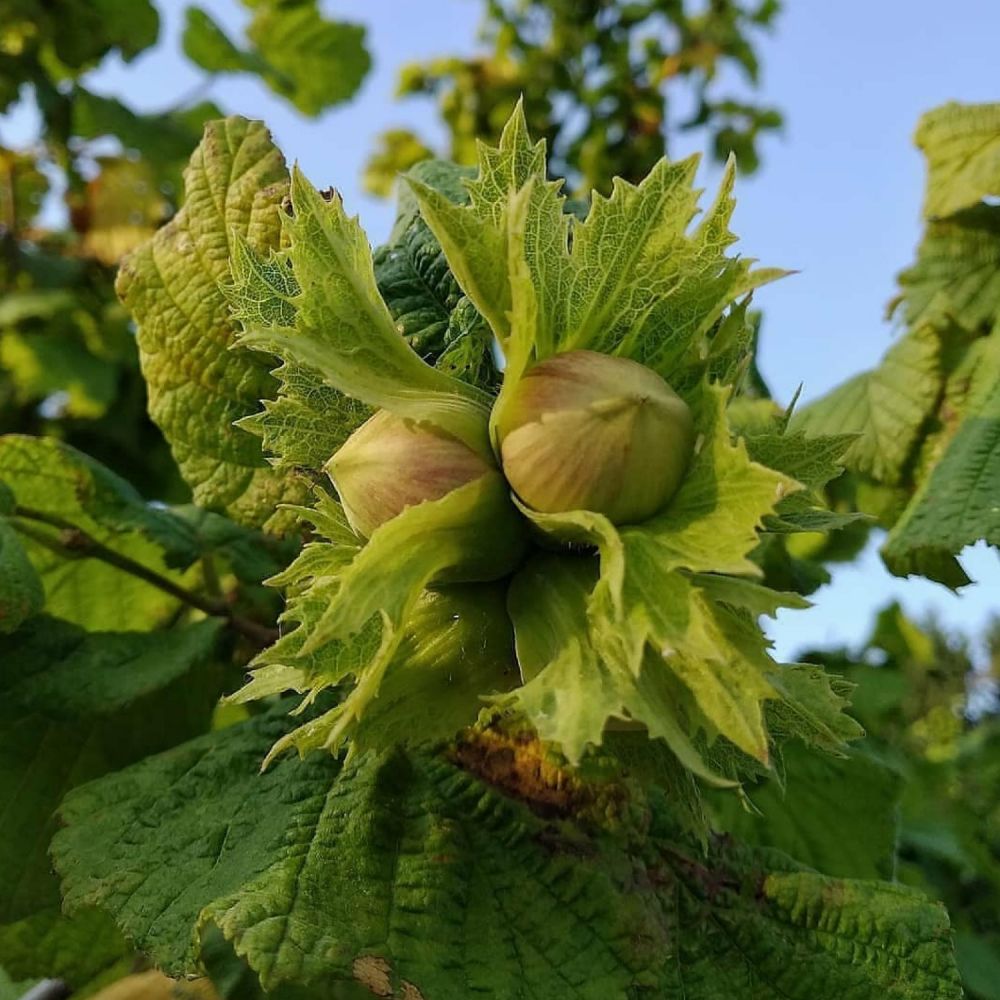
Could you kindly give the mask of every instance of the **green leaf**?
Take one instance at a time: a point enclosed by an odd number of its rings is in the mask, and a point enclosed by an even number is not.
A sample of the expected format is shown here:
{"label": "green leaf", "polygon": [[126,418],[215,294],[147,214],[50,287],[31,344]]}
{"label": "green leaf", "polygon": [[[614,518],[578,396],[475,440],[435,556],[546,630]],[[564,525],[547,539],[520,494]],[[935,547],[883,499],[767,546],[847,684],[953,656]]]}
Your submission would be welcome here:
{"label": "green leaf", "polygon": [[35,985],[34,981],[28,980],[21,982],[16,982],[0,967],[0,1000],[22,1000],[23,996]]}
{"label": "green leaf", "polygon": [[[113,49],[117,48],[126,63],[156,42],[159,34],[159,17],[156,7],[148,0],[140,0],[124,5],[113,0],[68,0],[61,4],[55,17],[56,23],[52,39],[58,60],[75,70],[81,70],[97,62]],[[36,17],[44,17],[43,12],[39,12]]]}
{"label": "green leaf", "polygon": [[201,137],[204,125],[209,120],[221,117],[221,111],[212,102],[201,102],[185,109],[154,115],[140,115],[115,98],[94,94],[77,85],[74,91],[72,110],[73,134],[85,139],[96,139],[109,135],[117,138],[127,150],[134,150],[142,154],[145,162],[171,191],[172,199],[176,200],[180,192],[183,168]]}
{"label": "green leaf", "polygon": [[0,343],[0,363],[14,384],[16,398],[22,403],[42,400],[56,392],[65,393],[65,401],[62,412],[69,417],[96,419],[105,413],[117,396],[120,370],[114,362],[94,355],[75,338],[54,332],[39,332],[28,334],[6,331]]}
{"label": "green leaf", "polygon": [[[374,257],[375,276],[379,291],[394,319],[415,351],[426,360],[434,358],[443,348],[450,315],[463,294],[450,270],[440,245],[418,211],[412,191],[404,186],[400,196],[396,222],[388,243],[376,250]],[[460,182],[471,173],[466,169],[443,161],[429,160],[416,165],[409,174],[438,191],[458,205],[467,202],[469,195]]]}
{"label": "green leaf", "polygon": [[185,55],[198,66],[211,73],[251,71],[255,68],[252,59],[245,53],[238,49],[212,17],[200,7],[190,6],[185,9],[184,31],[182,37],[182,47]]}
{"label": "green leaf", "polygon": [[[279,384],[277,399],[262,399],[263,409],[240,419],[237,426],[259,436],[274,467],[292,472],[307,471],[320,476],[329,459],[353,431],[371,415],[371,408],[326,384],[321,373],[312,368],[292,362],[285,362],[272,372]],[[267,257],[256,252],[244,241],[236,241],[230,263],[232,282],[223,288],[229,302],[233,319],[249,330],[284,329],[295,324],[297,310],[293,301],[300,291],[295,275],[279,256]]]}
{"label": "green leaf", "polygon": [[[498,147],[478,146],[480,173],[469,185],[470,205],[459,205],[415,178],[409,179],[422,213],[443,248],[458,283],[488,321],[507,354],[509,378],[518,378],[528,358],[543,359],[556,351],[583,348],[628,356],[653,368],[669,380],[676,380],[681,364],[704,365],[699,349],[728,306],[741,296],[784,273],[773,269],[751,270],[753,260],[725,257],[725,250],[735,239],[727,228],[734,204],[730,194],[735,170],[730,163],[718,199],[692,234],[685,232],[696,211],[697,196],[692,183],[697,161],[660,162],[638,187],[617,178],[610,199],[595,194],[586,220],[574,226],[564,210],[558,183],[546,180],[544,143],[531,144],[520,104],[505,128]],[[525,271],[518,279],[519,259]]]}
{"label": "green leaf", "polygon": [[949,102],[922,116],[914,140],[927,158],[929,172],[924,207],[924,216],[931,219],[948,216],[974,205],[987,197],[1000,195],[1000,104],[979,104],[965,105]]}
{"label": "green leaf", "polygon": [[791,747],[784,753],[784,779],[781,785],[773,780],[745,790],[758,812],[750,812],[736,796],[720,794],[712,796],[712,810],[717,828],[731,833],[746,843],[777,849],[821,873],[842,878],[893,879],[898,835],[898,806],[902,783],[898,775],[858,750],[840,760]]}
{"label": "green leaf", "polygon": [[162,633],[91,633],[56,619],[40,616],[23,625],[17,633],[0,638],[0,810],[0,923],[8,923],[59,903],[47,856],[48,842],[55,828],[53,813],[66,790],[82,782],[170,746],[205,729],[223,680],[213,661],[221,624],[211,620]]}
{"label": "green leaf", "polygon": [[0,634],[8,634],[14,631],[27,619],[41,611],[44,605],[44,592],[42,583],[23,548],[16,532],[4,518],[0,516]]}
{"label": "green leaf", "polygon": [[[62,980],[78,995],[83,997],[126,974],[134,959],[134,953],[109,915],[99,910],[85,909],[71,918],[62,915],[57,896],[53,905],[12,923],[0,924],[0,956],[5,968],[19,979],[53,978]],[[19,992],[13,1000],[24,1000]],[[50,877],[54,889],[56,885],[54,877]]]}
{"label": "green leaf", "polygon": [[[547,555],[532,558],[513,580],[508,601],[515,631],[517,655],[525,683],[509,699],[531,723],[541,739],[555,744],[571,763],[579,763],[588,745],[600,746],[610,720],[624,720],[644,725],[652,738],[662,739],[684,766],[710,784],[731,785],[736,782],[714,771],[701,754],[684,708],[682,684],[651,655],[635,671],[622,666],[621,657],[604,656],[588,631],[588,607],[598,575],[591,560]],[[681,593],[666,592],[664,599],[675,605],[690,600],[679,577],[673,581]],[[637,655],[643,656],[640,641]]]}
{"label": "green leaf", "polygon": [[327,108],[347,100],[355,94],[370,69],[371,59],[365,47],[366,30],[363,26],[324,18],[314,0],[301,0],[295,3],[270,2],[257,4],[246,34],[266,66],[262,74],[271,89],[289,100],[304,115],[315,116]]}
{"label": "green leaf", "polygon": [[291,982],[345,993],[363,983],[377,993],[441,998],[532,996],[600,1000],[639,993],[696,1000],[746,996],[808,1000],[819,995],[871,1000],[956,1000],[961,996],[943,908],[900,886],[828,879],[796,866],[775,852],[753,852],[730,840],[716,840],[707,856],[672,838],[663,801],[654,798],[651,828],[640,831],[623,822],[612,835],[559,820],[559,805],[587,792],[561,772],[535,779],[557,805],[548,821],[447,761],[417,753],[368,754],[345,766],[325,754],[281,763],[263,775],[257,773],[259,758],[283,729],[273,714],[189,744],[77,790],[65,802],[53,852],[70,908],[94,904],[111,912],[127,934],[169,972],[184,973],[195,968],[198,931],[217,926],[270,990]]}
{"label": "green leaf", "polygon": [[494,339],[489,326],[467,297],[462,297],[450,315],[448,328],[445,335],[445,346],[436,363],[439,369],[492,395],[498,391],[502,377],[498,369],[494,351]]}
{"label": "green leaf", "polygon": [[981,935],[966,931],[956,931],[955,936],[956,955],[963,982],[970,994],[981,1000],[1000,1000],[1000,958],[992,941]]}
{"label": "green leaf", "polygon": [[[402,638],[385,671],[377,696],[352,728],[351,753],[399,744],[434,744],[452,738],[461,729],[473,723],[483,706],[483,698],[508,690],[516,681],[512,630],[506,617],[504,588],[496,585],[470,585],[425,591],[405,621]],[[302,645],[302,638],[291,632],[259,657],[248,684],[228,700],[236,704],[290,691],[315,695],[318,689],[366,666],[365,659],[377,653],[378,633],[370,629],[354,641],[328,643],[309,657],[296,656]],[[322,717],[289,735],[289,742],[302,752],[326,741],[332,720]]]}
{"label": "green leaf", "polygon": [[942,385],[940,364],[941,342],[933,327],[921,326],[899,340],[887,353],[876,369],[855,377],[792,416],[791,428],[812,438],[824,436],[858,435],[844,456],[845,464],[882,482],[893,484],[901,480],[922,432],[922,425],[935,408]]}
{"label": "green leaf", "polygon": [[[256,659],[258,673],[248,686],[247,697],[260,697],[290,688],[307,692],[306,705],[322,690],[353,675],[357,682],[339,705],[289,735],[271,751],[273,756],[293,746],[302,752],[322,746],[335,750],[365,720],[391,668],[402,674],[390,701],[374,708],[378,712],[407,691],[409,674],[415,687],[440,683],[440,663],[433,654],[433,643],[440,642],[453,651],[446,628],[427,638],[428,650],[407,639],[409,633],[424,631],[419,610],[429,584],[494,579],[509,573],[522,557],[524,531],[500,473],[490,472],[437,500],[410,507],[378,528],[363,547],[335,521],[335,542],[309,544],[288,570],[270,582],[289,588],[291,595],[283,621],[299,625]],[[481,694],[489,694],[499,686],[495,642],[483,646],[485,655],[470,683],[482,680],[489,685]],[[494,601],[495,629],[504,630],[501,608]],[[395,733],[398,727],[376,720],[371,726]],[[468,712],[467,688],[456,692]],[[330,500],[334,519],[342,515]]]}
{"label": "green leaf", "polygon": [[573,257],[578,267],[573,288],[582,290],[568,324],[575,332],[567,346],[612,351],[648,365],[669,380],[676,364],[721,316],[726,306],[753,289],[786,273],[776,269],[751,270],[753,259],[725,257],[725,249],[737,239],[727,228],[736,202],[730,195],[735,176],[735,162],[729,161],[717,198],[697,227],[689,236],[685,231],[696,210],[697,194],[692,187],[696,158],[672,164],[662,161],[637,187],[618,181],[609,199],[595,198],[586,222],[573,235]]}
{"label": "green leaf", "polygon": [[369,244],[357,221],[346,215],[339,195],[333,192],[327,201],[296,169],[292,175],[292,218],[285,221],[290,243],[288,255],[300,293],[293,298],[294,326],[287,325],[292,315],[271,317],[269,322],[255,321],[253,312],[239,304],[235,313],[244,326],[239,342],[278,356],[287,363],[317,371],[329,386],[370,406],[384,407],[403,416],[434,423],[482,451],[486,448],[486,396],[424,363],[404,340],[377,289]]}
{"label": "green leaf", "polygon": [[[600,549],[600,576],[586,560],[553,557],[530,565],[515,579],[510,606],[525,686],[511,695],[544,739],[557,743],[571,761],[578,762],[587,744],[600,745],[609,718],[642,723],[653,737],[662,738],[683,763],[711,783],[731,782],[735,774],[721,773],[704,751],[720,736],[747,757],[735,770],[754,774],[753,760],[767,766],[771,745],[764,705],[777,723],[774,731],[835,752],[860,732],[841,715],[845,702],[829,685],[803,668],[780,668],[768,655],[767,644],[751,615],[796,602],[725,574],[759,575],[759,569],[747,556],[756,548],[762,523],[783,495],[801,486],[783,474],[751,462],[742,441],[732,441],[725,413],[726,390],[705,386],[694,406],[699,443],[681,487],[664,510],[643,524],[613,527],[602,517],[584,512],[555,515],[527,514],[536,524],[572,543],[588,543]],[[816,457],[802,466],[825,464]]]}
{"label": "green leaf", "polygon": [[189,525],[166,511],[147,504],[131,485],[94,460],[55,439],[11,435],[0,437],[0,474],[17,501],[10,524],[17,528],[45,587],[47,611],[92,628],[139,627],[156,624],[177,609],[178,602],[149,583],[96,560],[71,558],[78,532],[160,574],[178,581],[179,575],[171,571],[189,566],[199,555],[197,538]]}
{"label": "green leaf", "polygon": [[928,225],[914,264],[898,276],[901,291],[898,299],[906,325],[913,328],[926,323],[940,324],[946,320],[952,321],[971,332],[981,332],[992,327],[1000,313],[1000,206],[980,205]]}
{"label": "green leaf", "polygon": [[274,396],[276,385],[269,373],[270,361],[248,351],[232,349],[236,337],[220,282],[227,278],[232,247],[240,237],[261,251],[277,245],[280,225],[277,206],[287,174],[283,160],[263,125],[235,117],[209,124],[185,174],[186,198],[184,208],[148,242],[123,263],[117,282],[118,293],[139,324],[138,338],[151,415],[166,437],[199,506],[220,510],[238,521],[279,531],[287,519],[275,509],[280,502],[303,498],[306,486],[265,462],[258,438],[232,425],[236,420],[258,410],[260,400]]}
{"label": "green leaf", "polygon": [[940,459],[923,481],[889,536],[882,553],[889,570],[898,575],[919,573],[950,586],[959,586],[969,581],[951,558],[965,547],[983,538],[992,545],[1000,545],[1000,369],[1000,336],[993,334],[990,345],[993,350],[981,357],[974,388],[961,424]]}
{"label": "green leaf", "polygon": [[863,513],[827,510],[823,497],[823,488],[843,472],[846,454],[857,439],[855,435],[843,434],[812,437],[800,431],[790,431],[782,419],[767,429],[749,432],[744,438],[749,455],[755,462],[784,473],[807,487],[784,498],[776,505],[775,514],[765,520],[767,530],[775,532],[832,531],[867,519]]}
{"label": "green leaf", "polygon": [[[523,257],[536,306],[533,321],[537,328],[518,332],[519,339],[535,336],[552,347],[564,332],[565,299],[568,292],[568,251],[569,217],[564,213],[561,183],[545,180],[545,142],[531,144],[522,107],[519,103],[504,129],[497,148],[479,144],[479,174],[467,183],[469,204],[459,204],[423,182],[414,172],[407,178],[423,216],[445,252],[450,267],[463,291],[487,320],[502,347],[508,352],[508,364],[520,368],[531,344],[508,345],[512,332],[509,314],[512,305],[513,257]],[[523,192],[521,218],[514,218],[509,202],[517,192]]]}
{"label": "green leaf", "polygon": [[0,326],[15,326],[28,319],[47,319],[70,310],[76,305],[76,299],[72,293],[65,289],[33,289],[24,291],[11,291],[5,294],[0,306]]}

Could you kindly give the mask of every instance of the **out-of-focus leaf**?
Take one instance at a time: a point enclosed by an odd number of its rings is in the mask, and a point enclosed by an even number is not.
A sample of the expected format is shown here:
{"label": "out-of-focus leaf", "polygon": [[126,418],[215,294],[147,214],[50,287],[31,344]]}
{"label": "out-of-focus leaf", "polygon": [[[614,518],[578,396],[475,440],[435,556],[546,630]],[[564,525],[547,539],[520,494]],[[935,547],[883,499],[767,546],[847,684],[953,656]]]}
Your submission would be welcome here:
{"label": "out-of-focus leaf", "polygon": [[0,362],[13,384],[14,398],[22,403],[43,400],[57,393],[64,399],[59,413],[69,416],[92,419],[101,416],[115,399],[119,370],[116,365],[89,352],[78,339],[58,333],[27,333],[7,332],[0,334]]}
{"label": "out-of-focus leaf", "polygon": [[932,219],[948,216],[974,205],[987,197],[1000,195],[1000,104],[965,105],[947,102],[922,117],[916,131],[915,142],[927,158],[928,176],[924,208],[925,217]]}
{"label": "out-of-focus leaf", "polygon": [[840,760],[791,746],[784,754],[784,788],[775,779],[746,791],[759,813],[751,813],[736,796],[720,794],[713,796],[712,805],[717,829],[732,833],[744,841],[763,847],[775,848],[818,871],[835,877],[890,880],[894,877],[898,834],[898,806],[902,780],[899,776],[859,750]]}
{"label": "out-of-focus leaf", "polygon": [[49,188],[49,182],[32,155],[0,147],[0,169],[3,173],[4,182],[0,187],[0,224],[12,229],[16,233],[29,226],[33,221]]}
{"label": "out-of-focus leaf", "polygon": [[153,170],[145,160],[133,161],[128,158],[108,158],[99,159],[100,171],[86,186],[82,202],[73,213],[74,226],[81,235],[83,252],[110,266],[117,264],[122,257],[150,238],[167,213],[167,206],[157,187]]}
{"label": "out-of-focus leaf", "polygon": [[[113,920],[100,910],[84,909],[70,919],[63,914],[55,892],[54,901],[50,899],[46,907],[11,923],[0,923],[0,959],[18,979],[57,978],[69,985],[74,991],[74,996],[87,997],[93,991],[125,974],[135,957]],[[54,889],[56,879],[49,877]],[[19,993],[15,1000],[22,1000]]]}
{"label": "out-of-focus leaf", "polygon": [[[90,458],[55,440],[11,435],[0,438],[0,477],[12,491],[18,508],[11,523],[21,528],[22,540],[44,584],[48,612],[93,629],[136,629],[158,625],[177,609],[178,601],[149,583],[98,560],[68,558],[73,552],[62,552],[67,542],[72,550],[74,528],[81,530],[94,540],[156,572],[181,582],[171,567],[187,567],[199,554],[196,536],[188,524],[145,502],[129,484]],[[47,550],[46,541],[58,545],[59,554]]]}
{"label": "out-of-focus leaf", "polygon": [[113,49],[117,49],[127,62],[156,42],[159,32],[159,17],[156,7],[148,0],[132,0],[124,4],[114,0],[57,0],[50,8],[41,10],[41,18],[51,18],[51,25],[44,25],[51,33],[51,43],[60,61],[75,70],[84,69],[101,58]]}
{"label": "out-of-focus leaf", "polygon": [[379,197],[388,197],[396,187],[400,175],[408,171],[419,162],[432,158],[434,152],[410,129],[396,128],[387,130],[378,137],[379,148],[370,157],[365,165],[362,182],[366,191]]}
{"label": "out-of-focus leaf", "polygon": [[883,554],[889,569],[898,575],[920,573],[952,587],[967,582],[964,573],[955,571],[952,556],[981,538],[993,545],[1000,545],[1000,333],[994,333],[991,342],[992,350],[981,358],[975,388],[961,423],[940,460],[928,474],[889,536]]}
{"label": "out-of-focus leaf", "polygon": [[923,421],[930,415],[936,403],[942,380],[940,369],[940,340],[932,327],[921,327],[904,337],[889,350],[879,366],[872,371],[857,376],[793,415],[790,427],[809,436],[856,434],[857,438],[844,455],[844,461],[849,467],[891,484],[899,481],[920,436]]}
{"label": "out-of-focus leaf", "polygon": [[204,125],[209,120],[222,117],[222,112],[212,102],[202,102],[187,108],[155,116],[138,114],[116,99],[92,93],[78,86],[73,93],[73,132],[86,140],[110,135],[116,137],[126,149],[141,153],[148,167],[154,171],[160,185],[176,201],[180,193],[182,169],[201,137]]}
{"label": "out-of-focus leaf", "polygon": [[40,612],[44,605],[44,592],[41,580],[26,554],[17,534],[0,512],[0,635],[15,631],[28,618]]}
{"label": "out-of-focus leaf", "polygon": [[292,3],[271,1],[256,5],[246,34],[267,66],[263,76],[271,88],[292,102],[303,114],[315,116],[325,109],[352,97],[361,85],[371,65],[371,59],[365,47],[365,30],[364,26],[326,19],[314,0],[296,0]]}
{"label": "out-of-focus leaf", "polygon": [[191,5],[185,9],[185,23],[182,38],[182,46],[185,54],[192,62],[211,73],[222,72],[238,72],[252,68],[252,62],[247,54],[238,49],[212,17],[205,10]]}
{"label": "out-of-focus leaf", "polygon": [[899,275],[900,293],[898,301],[904,319],[909,327],[916,328],[925,323],[953,322],[973,333],[988,331],[1000,316],[1000,206],[984,204],[974,206],[946,219],[929,223],[918,251],[915,263]]}

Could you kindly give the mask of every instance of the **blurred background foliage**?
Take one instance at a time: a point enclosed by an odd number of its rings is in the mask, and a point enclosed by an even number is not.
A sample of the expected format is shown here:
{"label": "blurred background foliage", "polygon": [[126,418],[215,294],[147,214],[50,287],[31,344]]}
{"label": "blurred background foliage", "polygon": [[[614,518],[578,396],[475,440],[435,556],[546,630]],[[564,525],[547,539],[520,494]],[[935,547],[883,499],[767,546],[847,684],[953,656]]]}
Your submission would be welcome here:
{"label": "blurred background foliage", "polygon": [[[146,416],[146,400],[130,318],[114,296],[113,283],[119,259],[152,234],[177,208],[182,194],[182,170],[201,135],[203,123],[224,113],[203,95],[215,74],[252,72],[304,114],[312,116],[356,93],[370,66],[363,27],[325,18],[315,0],[245,0],[251,11],[244,40],[232,41],[200,8],[188,8],[183,51],[205,74],[203,83],[154,116],[136,113],[124,99],[93,94],[86,85],[87,73],[114,53],[127,63],[158,42],[159,12],[149,0],[5,0],[0,18],[0,114],[22,99],[35,104],[41,125],[37,141],[28,149],[6,149],[0,134],[0,431],[54,436],[105,462],[150,496],[167,501],[184,501],[188,494],[160,434]],[[66,227],[43,226],[39,215],[47,198],[64,201]]]}
{"label": "blurred background foliage", "polygon": [[848,677],[857,687],[852,697],[852,713],[865,726],[868,735],[859,749],[901,776],[896,877],[945,903],[951,916],[959,964],[968,995],[983,1000],[1000,999],[1000,700],[1000,621],[995,622],[985,639],[989,657],[988,670],[973,670],[967,640],[946,634],[932,622],[919,624],[909,619],[896,603],[880,611],[871,636],[861,649],[806,650],[802,657]]}
{"label": "blurred background foliage", "polygon": [[[713,0],[705,5],[684,0],[487,0],[481,30],[484,53],[448,56],[403,66],[398,73],[398,97],[435,97],[449,136],[447,148],[433,152],[461,164],[474,164],[476,140],[497,135],[520,96],[533,134],[547,138],[550,152],[549,168],[554,176],[567,178],[568,189],[581,196],[594,189],[607,194],[616,175],[637,183],[669,149],[668,135],[675,130],[703,129],[708,150],[719,160],[735,154],[742,171],[749,174],[759,166],[758,137],[783,125],[780,110],[728,94],[728,78],[735,70],[754,88],[760,80],[756,38],[774,25],[781,7],[777,0]],[[397,174],[433,153],[424,139],[404,127],[383,131],[364,175],[370,192],[388,196]]]}

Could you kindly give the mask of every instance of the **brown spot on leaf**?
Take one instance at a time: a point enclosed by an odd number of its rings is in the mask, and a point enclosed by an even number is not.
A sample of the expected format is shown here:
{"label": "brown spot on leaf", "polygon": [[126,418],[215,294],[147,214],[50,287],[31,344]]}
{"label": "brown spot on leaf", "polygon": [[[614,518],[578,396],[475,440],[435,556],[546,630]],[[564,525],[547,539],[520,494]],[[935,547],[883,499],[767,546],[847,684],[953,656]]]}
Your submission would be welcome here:
{"label": "brown spot on leaf", "polygon": [[506,794],[523,802],[539,815],[546,818],[582,818],[589,814],[594,817],[621,814],[627,794],[621,786],[583,781],[555,758],[535,734],[529,731],[506,732],[496,727],[483,730],[470,729],[463,732],[450,752],[453,762]]}
{"label": "brown spot on leaf", "polygon": [[352,974],[356,980],[376,996],[390,998],[394,995],[390,976],[391,966],[385,959],[375,956],[367,955],[358,957],[352,964]]}

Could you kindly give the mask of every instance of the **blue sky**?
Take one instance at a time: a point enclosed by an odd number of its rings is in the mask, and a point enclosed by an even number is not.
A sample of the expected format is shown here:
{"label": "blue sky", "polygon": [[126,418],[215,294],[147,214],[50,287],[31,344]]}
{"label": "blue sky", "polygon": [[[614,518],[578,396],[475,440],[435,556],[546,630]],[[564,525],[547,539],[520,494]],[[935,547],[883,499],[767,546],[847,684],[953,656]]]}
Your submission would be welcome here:
{"label": "blue sky", "polygon": [[[788,400],[801,381],[805,402],[876,362],[897,332],[882,318],[898,271],[910,261],[920,233],[923,164],[910,139],[920,113],[947,100],[1000,101],[996,39],[1000,37],[1000,5],[993,0],[953,0],[944,8],[932,0],[840,0],[836,3],[790,0],[774,34],[761,43],[765,99],[784,108],[787,122],[784,134],[765,143],[762,172],[737,184],[738,207],[734,225],[744,254],[801,272],[759,293],[757,303],[766,312],[760,364],[778,399]],[[208,94],[226,110],[266,120],[289,159],[297,159],[316,185],[336,185],[377,243],[388,233],[393,208],[361,194],[359,174],[377,132],[394,124],[411,126],[431,137],[441,136],[429,103],[393,101],[395,68],[405,61],[472,49],[481,5],[479,0],[343,0],[325,4],[330,15],[366,23],[375,66],[357,100],[308,122],[251,78],[218,79]],[[816,595],[810,611],[784,612],[771,629],[779,654],[790,657],[802,644],[860,641],[876,607],[895,597],[915,614],[934,613],[946,625],[973,631],[1000,608],[1000,563],[995,552],[979,546],[962,556],[969,574],[978,582],[956,597],[934,583],[891,578],[872,548],[857,564],[836,571],[834,582]],[[165,19],[159,47],[126,67],[112,62],[87,81],[98,92],[123,95],[141,111],[168,107],[199,84],[199,75],[178,57],[183,1],[159,0]],[[201,0],[202,6],[236,33],[245,15],[237,0]],[[29,136],[34,125],[29,115],[17,114],[0,125],[5,141]],[[692,137],[671,149],[675,156],[698,148]],[[710,190],[719,171],[706,165],[702,179]]]}

